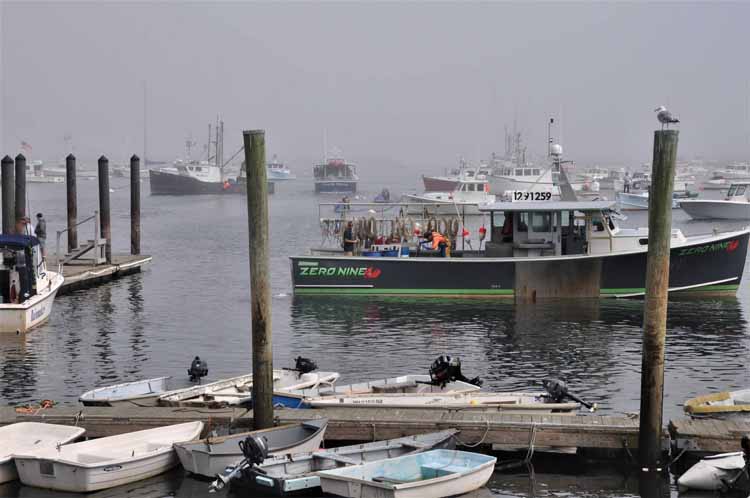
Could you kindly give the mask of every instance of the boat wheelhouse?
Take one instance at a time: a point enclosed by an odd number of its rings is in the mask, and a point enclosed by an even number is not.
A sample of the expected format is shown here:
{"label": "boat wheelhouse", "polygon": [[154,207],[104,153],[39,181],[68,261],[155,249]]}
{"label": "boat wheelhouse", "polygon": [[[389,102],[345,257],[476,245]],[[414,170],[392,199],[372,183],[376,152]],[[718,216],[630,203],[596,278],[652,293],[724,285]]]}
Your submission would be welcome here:
{"label": "boat wheelhouse", "polygon": [[45,322],[51,312],[54,299],[64,280],[61,273],[48,270],[40,251],[39,240],[33,236],[9,234],[1,234],[0,239],[0,313],[0,332],[21,334]]}
{"label": "boat wheelhouse", "polygon": [[750,193],[750,183],[743,183],[737,182],[730,185],[725,200],[697,199],[682,201],[681,206],[686,213],[693,219],[721,219],[744,220],[750,219],[750,200],[748,196]]}
{"label": "boat wheelhouse", "polygon": [[355,165],[345,162],[342,158],[328,159],[324,164],[316,165],[314,169],[315,193],[337,193],[354,194],[357,190],[357,183],[359,179],[357,174]]}
{"label": "boat wheelhouse", "polygon": [[[621,228],[617,224],[618,215],[613,201],[496,202],[479,208],[490,217],[489,239],[482,250],[469,251],[453,250],[450,258],[443,258],[433,251],[410,251],[409,257],[380,257],[300,256],[291,258],[292,282],[296,294],[371,294],[514,297],[518,299],[640,296],[644,294],[649,231],[644,228]],[[750,228],[731,232],[686,236],[679,230],[672,230],[669,291],[714,294],[735,293],[741,280],[748,248]]]}

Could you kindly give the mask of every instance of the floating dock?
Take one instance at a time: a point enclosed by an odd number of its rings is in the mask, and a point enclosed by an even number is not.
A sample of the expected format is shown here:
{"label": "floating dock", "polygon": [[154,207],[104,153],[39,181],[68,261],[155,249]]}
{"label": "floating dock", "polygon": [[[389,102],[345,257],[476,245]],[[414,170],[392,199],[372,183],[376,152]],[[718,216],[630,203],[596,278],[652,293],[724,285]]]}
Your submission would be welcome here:
{"label": "floating dock", "polygon": [[[63,265],[63,275],[65,280],[58,294],[64,294],[75,290],[93,286],[127,275],[140,272],[143,267],[152,261],[152,257],[148,255],[113,255],[111,264],[104,263],[96,265],[90,260],[72,260]],[[57,267],[56,258],[50,257],[47,268],[53,269]]]}

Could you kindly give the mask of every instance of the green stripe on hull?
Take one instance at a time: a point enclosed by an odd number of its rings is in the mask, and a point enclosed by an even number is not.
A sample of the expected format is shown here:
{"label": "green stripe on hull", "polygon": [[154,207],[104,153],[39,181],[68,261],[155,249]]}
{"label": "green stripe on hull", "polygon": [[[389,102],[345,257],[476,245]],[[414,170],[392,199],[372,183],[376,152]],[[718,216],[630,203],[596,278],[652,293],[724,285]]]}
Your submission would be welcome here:
{"label": "green stripe on hull", "polygon": [[[511,297],[515,295],[513,289],[424,289],[358,288],[316,287],[302,287],[293,289],[295,293],[302,295],[306,294],[351,295],[427,295],[466,296],[494,296]],[[739,284],[726,284],[724,285],[711,285],[681,290],[672,292],[679,293],[702,292],[736,292],[739,287]],[[612,289],[600,289],[600,297],[611,297],[619,295],[640,294],[646,293],[644,288],[614,288]]]}

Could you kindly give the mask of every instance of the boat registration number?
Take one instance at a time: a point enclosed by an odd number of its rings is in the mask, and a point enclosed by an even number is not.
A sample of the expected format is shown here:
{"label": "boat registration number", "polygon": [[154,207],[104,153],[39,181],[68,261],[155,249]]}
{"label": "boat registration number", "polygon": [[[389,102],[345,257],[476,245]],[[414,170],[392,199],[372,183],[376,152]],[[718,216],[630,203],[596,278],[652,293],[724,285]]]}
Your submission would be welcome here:
{"label": "boat registration number", "polygon": [[513,202],[522,201],[547,201],[551,200],[552,196],[552,192],[540,192],[518,191],[513,191],[511,195],[511,199]]}

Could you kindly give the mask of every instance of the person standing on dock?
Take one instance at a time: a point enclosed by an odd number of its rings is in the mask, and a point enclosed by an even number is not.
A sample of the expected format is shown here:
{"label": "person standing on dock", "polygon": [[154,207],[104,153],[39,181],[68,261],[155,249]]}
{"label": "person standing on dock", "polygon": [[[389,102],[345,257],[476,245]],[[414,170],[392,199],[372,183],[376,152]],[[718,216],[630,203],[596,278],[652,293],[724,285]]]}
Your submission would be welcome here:
{"label": "person standing on dock", "polygon": [[359,239],[355,238],[353,234],[352,221],[348,221],[346,228],[343,234],[343,244],[344,256],[353,256],[354,247],[359,241]]}
{"label": "person standing on dock", "polygon": [[631,178],[629,174],[629,172],[626,172],[624,177],[623,184],[623,192],[626,193],[630,193],[631,185]]}
{"label": "person standing on dock", "polygon": [[[42,257],[46,257],[46,221],[43,217],[43,215],[40,211],[36,216],[37,220],[37,224],[34,230],[35,235],[39,241]],[[30,220],[29,225],[30,227]]]}

